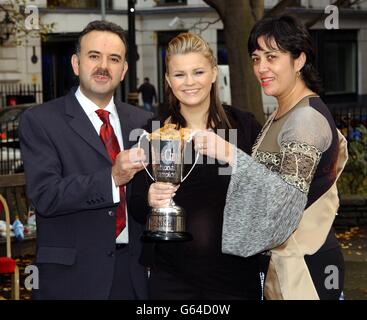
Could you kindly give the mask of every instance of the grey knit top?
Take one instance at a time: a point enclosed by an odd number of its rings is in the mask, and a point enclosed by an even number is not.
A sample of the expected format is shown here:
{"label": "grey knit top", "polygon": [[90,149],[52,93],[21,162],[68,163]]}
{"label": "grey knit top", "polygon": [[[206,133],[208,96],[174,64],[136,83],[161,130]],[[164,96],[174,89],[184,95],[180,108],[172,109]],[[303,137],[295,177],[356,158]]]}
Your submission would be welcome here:
{"label": "grey knit top", "polygon": [[329,148],[332,138],[331,130],[328,122],[324,116],[316,110],[308,105],[306,97],[281,118],[272,122],[257,150],[252,158],[237,148],[237,159],[234,166],[228,191],[224,213],[222,240],[222,252],[247,257],[274,248],[280,245],[295,231],[300,221],[307,202],[307,194],[314,174],[323,152]]}

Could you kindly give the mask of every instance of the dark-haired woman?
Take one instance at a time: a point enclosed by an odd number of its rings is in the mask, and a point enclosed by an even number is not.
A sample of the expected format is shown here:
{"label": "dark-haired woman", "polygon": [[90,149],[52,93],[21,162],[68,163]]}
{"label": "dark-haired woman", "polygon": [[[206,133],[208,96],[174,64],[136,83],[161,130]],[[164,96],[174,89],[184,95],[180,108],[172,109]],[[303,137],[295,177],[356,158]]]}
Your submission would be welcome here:
{"label": "dark-haired woman", "polygon": [[[254,72],[266,95],[274,96],[277,100],[278,106],[263,128],[253,148],[252,158],[211,132],[201,132],[196,138],[195,142],[200,145],[199,152],[230,163],[234,169],[227,195],[224,217],[222,251],[244,257],[266,251],[272,256],[265,282],[265,298],[270,299],[339,299],[343,288],[344,266],[341,250],[333,230],[332,225],[338,206],[336,182],[343,168],[347,158],[345,138],[338,132],[329,110],[319,97],[319,82],[314,64],[314,53],[311,37],[303,25],[292,16],[286,15],[278,17],[263,19],[253,27],[248,43],[249,54],[252,58]],[[229,155],[222,152],[226,149],[230,149]]]}
{"label": "dark-haired woman", "polygon": [[[227,191],[230,179],[230,173],[220,175],[221,169],[225,170],[229,167],[203,156],[188,177],[177,190],[164,183],[152,183],[149,192],[149,206],[154,207],[163,207],[168,204],[171,194],[175,191],[174,202],[185,209],[186,215],[186,230],[193,235],[193,241],[183,242],[160,242],[153,245],[151,252],[145,251],[145,263],[151,267],[149,282],[149,290],[151,299],[178,299],[182,300],[201,299],[244,299],[259,300],[261,296],[260,254],[245,258],[221,253],[223,213]],[[172,123],[178,127],[199,130],[211,129],[216,132],[220,129],[229,137],[229,129],[237,129],[237,147],[246,153],[250,153],[253,144],[261,128],[252,115],[231,107],[223,107],[219,100],[217,90],[217,64],[211,48],[200,36],[190,33],[183,33],[171,40],[167,48],[166,63],[167,68],[166,79],[168,103],[168,110],[162,111],[161,124]],[[191,165],[187,165],[186,172],[190,169]],[[144,249],[150,248],[148,243]],[[139,206],[139,200],[134,202]],[[140,213],[146,211],[141,208]]]}

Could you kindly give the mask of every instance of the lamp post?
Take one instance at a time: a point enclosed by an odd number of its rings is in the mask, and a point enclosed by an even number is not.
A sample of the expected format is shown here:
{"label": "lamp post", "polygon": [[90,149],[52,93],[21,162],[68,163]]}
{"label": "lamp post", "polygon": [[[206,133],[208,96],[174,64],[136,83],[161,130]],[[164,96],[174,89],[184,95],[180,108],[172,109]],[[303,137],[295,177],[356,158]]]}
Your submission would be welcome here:
{"label": "lamp post", "polygon": [[13,32],[14,27],[14,23],[10,17],[9,13],[6,10],[5,17],[0,23],[0,45],[3,45],[4,42],[8,40],[9,40],[10,36]]}
{"label": "lamp post", "polygon": [[129,67],[128,72],[129,78],[129,85],[128,102],[131,104],[138,105],[137,79],[136,65],[137,57],[137,50],[135,38],[135,8],[136,0],[128,0],[128,59]]}
{"label": "lamp post", "polygon": [[101,0],[101,20],[104,20],[102,21],[106,20],[106,4],[105,0]]}

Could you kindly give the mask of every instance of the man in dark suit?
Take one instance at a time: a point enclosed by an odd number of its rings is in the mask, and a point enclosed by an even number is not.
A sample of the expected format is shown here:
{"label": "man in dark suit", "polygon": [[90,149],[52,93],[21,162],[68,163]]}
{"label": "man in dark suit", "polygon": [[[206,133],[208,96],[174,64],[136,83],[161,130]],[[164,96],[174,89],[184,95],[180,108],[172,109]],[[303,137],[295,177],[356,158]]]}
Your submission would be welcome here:
{"label": "man in dark suit", "polygon": [[27,185],[27,194],[37,210],[37,247],[36,264],[39,270],[39,289],[33,291],[33,298],[40,299],[146,299],[146,272],[138,262],[141,249],[140,236],[143,228],[131,215],[134,209],[128,206],[133,183],[144,183],[141,161],[145,159],[144,150],[132,147],[136,141],[130,141],[129,136],[136,128],[141,128],[152,115],[140,109],[114,100],[113,93],[124,77],[128,67],[125,59],[126,43],[122,29],[113,23],[102,21],[93,21],[81,32],[76,51],[72,58],[72,67],[80,82],[79,88],[71,90],[69,94],[26,111],[21,118],[19,132]]}

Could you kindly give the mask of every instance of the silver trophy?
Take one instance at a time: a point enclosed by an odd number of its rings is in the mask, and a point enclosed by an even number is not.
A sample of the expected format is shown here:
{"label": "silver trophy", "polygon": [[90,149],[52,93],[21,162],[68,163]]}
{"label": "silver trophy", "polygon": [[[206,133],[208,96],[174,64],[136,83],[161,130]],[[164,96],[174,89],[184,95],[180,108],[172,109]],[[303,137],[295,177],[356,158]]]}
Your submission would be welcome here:
{"label": "silver trophy", "polygon": [[[174,129],[174,125],[170,125],[169,129],[171,136],[168,135],[150,134],[146,132],[139,138],[139,148],[142,137],[147,136],[150,141],[152,158],[152,175],[143,161],[143,166],[150,177],[153,181],[158,182],[170,183],[174,185],[178,185],[184,181],[192,171],[198,160],[199,154],[197,153],[194,164],[184,178],[183,175],[184,161],[184,151],[187,144],[192,140],[193,134],[188,134],[184,139],[181,135],[179,130]],[[157,208],[152,208],[147,220],[146,230],[143,235],[143,239],[147,241],[185,241],[192,240],[192,235],[186,231],[185,226],[186,225],[184,209],[174,203],[173,199],[171,198],[169,205],[165,207]]]}

